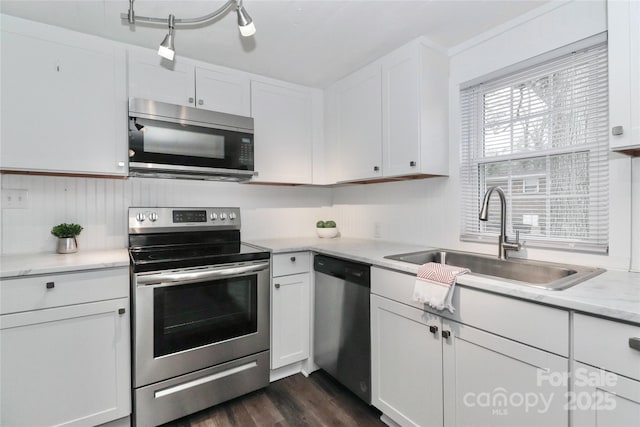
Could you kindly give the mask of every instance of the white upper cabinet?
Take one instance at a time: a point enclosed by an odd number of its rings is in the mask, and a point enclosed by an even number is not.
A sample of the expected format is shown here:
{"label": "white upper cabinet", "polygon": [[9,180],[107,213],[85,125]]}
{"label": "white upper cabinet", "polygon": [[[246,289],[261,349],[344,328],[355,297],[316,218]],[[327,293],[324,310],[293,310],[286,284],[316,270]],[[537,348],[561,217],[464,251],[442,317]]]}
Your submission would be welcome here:
{"label": "white upper cabinet", "polygon": [[128,61],[129,75],[129,97],[139,98],[187,106],[195,106],[195,81],[194,64],[182,58],[176,58],[175,62],[165,60],[150,50],[142,49],[130,49]]}
{"label": "white upper cabinet", "polygon": [[382,173],[382,144],[381,75],[379,65],[375,64],[366,67],[354,73],[337,83],[329,94],[331,104],[330,109],[335,108],[335,112],[330,110],[327,114],[335,118],[335,131],[336,143],[331,151],[333,155],[328,157],[328,162],[337,162],[334,166],[334,179],[338,182],[380,177]]}
{"label": "white upper cabinet", "polygon": [[205,65],[198,62],[184,58],[178,58],[173,62],[168,61],[157,55],[154,51],[140,48],[132,48],[129,52],[129,96],[134,97],[228,113],[246,116],[250,116],[250,82],[248,76],[241,72],[211,65]]}
{"label": "white upper cabinet", "polygon": [[607,4],[608,33],[609,43],[609,97],[610,125],[612,127],[611,144],[611,150],[622,151],[635,155],[640,155],[640,8],[640,3],[636,0],[609,0]]}
{"label": "white upper cabinet", "polygon": [[383,148],[383,176],[388,177],[417,174],[448,175],[448,115],[448,58],[443,54],[423,44],[420,40],[416,40],[383,58],[382,64]]}
{"label": "white upper cabinet", "polygon": [[448,175],[448,59],[446,55],[430,47],[421,39],[417,39],[341,80],[329,88],[327,109],[329,142],[338,158],[330,158],[329,162],[337,162],[333,167],[334,181],[353,181],[421,175]]}
{"label": "white upper cabinet", "polygon": [[210,110],[245,116],[250,116],[250,104],[251,100],[249,79],[245,74],[238,72],[231,72],[226,69],[195,67],[195,83],[197,108],[204,108]]}
{"label": "white upper cabinet", "polygon": [[0,167],[5,170],[17,170],[59,173],[109,175],[126,175],[127,143],[126,114],[126,56],[124,48],[114,42],[3,15],[1,34],[1,120],[2,124],[1,135]]}
{"label": "white upper cabinet", "polygon": [[313,95],[311,89],[296,86],[259,81],[251,81],[251,114],[254,119],[254,142],[255,170],[259,173],[252,181],[279,183],[302,184],[311,184],[313,177]]}

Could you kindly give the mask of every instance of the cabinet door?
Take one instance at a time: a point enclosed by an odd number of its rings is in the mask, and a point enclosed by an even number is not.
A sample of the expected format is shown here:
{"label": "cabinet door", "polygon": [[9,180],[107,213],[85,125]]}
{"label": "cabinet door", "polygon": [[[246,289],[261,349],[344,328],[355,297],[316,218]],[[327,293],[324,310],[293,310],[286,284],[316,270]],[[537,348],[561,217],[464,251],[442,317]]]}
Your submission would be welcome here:
{"label": "cabinet door", "polygon": [[383,176],[390,176],[411,174],[419,171],[420,151],[420,128],[421,114],[420,110],[419,59],[418,53],[414,45],[409,45],[385,57],[382,67],[383,143]]}
{"label": "cabinet door", "polygon": [[441,317],[371,294],[372,373],[372,404],[401,426],[443,426],[442,394],[442,351],[440,335]]}
{"label": "cabinet door", "polygon": [[337,83],[337,137],[339,142],[334,153],[328,153],[326,157],[339,163],[335,171],[336,181],[345,181],[382,177],[382,115],[381,92],[381,73],[379,65],[375,64],[364,68]]}
{"label": "cabinet door", "polygon": [[568,359],[455,322],[443,322],[443,332],[451,334],[443,342],[444,396],[444,425],[449,426],[563,426],[567,427],[569,420],[567,407],[568,397]]}
{"label": "cabinet door", "polygon": [[271,368],[274,369],[309,358],[310,304],[310,279],[308,273],[273,278],[272,301],[272,319]]}
{"label": "cabinet door", "polygon": [[609,100],[610,122],[611,127],[621,126],[623,134],[611,136],[611,148],[615,150],[633,149],[640,150],[640,24],[640,2],[632,0],[608,0],[607,5],[608,33],[609,43]]}
{"label": "cabinet door", "polygon": [[[130,412],[130,359],[129,304],[128,298],[119,299],[1,316],[0,345],[3,353],[0,362],[1,391],[0,424],[8,426],[81,425],[96,425],[127,416]],[[120,309],[126,310],[121,315]]]}
{"label": "cabinet door", "polygon": [[2,169],[69,173],[126,175],[127,145],[126,122],[126,72],[125,51],[110,42],[49,27],[34,26],[33,35],[14,30],[11,19],[3,17],[3,26],[1,38],[1,78],[2,94],[1,101],[2,141],[0,157]]}
{"label": "cabinet door", "polygon": [[234,73],[228,71],[196,67],[195,72],[195,80],[197,107],[198,108],[245,116],[250,116],[250,81],[248,77],[240,72]]}
{"label": "cabinet door", "polygon": [[183,58],[178,58],[173,62],[165,60],[151,50],[135,49],[129,51],[129,97],[140,98],[186,106],[195,107],[195,68],[193,63]]}
{"label": "cabinet door", "polygon": [[255,140],[254,144],[255,168],[258,174],[254,181],[265,182],[305,184],[312,184],[312,105],[311,92],[303,89],[297,89],[260,82],[252,81],[251,86],[251,105],[254,122]]}
{"label": "cabinet door", "polygon": [[573,410],[572,426],[579,427],[628,427],[640,425],[640,382],[577,362],[575,362],[573,374],[574,388],[570,395],[569,406]]}

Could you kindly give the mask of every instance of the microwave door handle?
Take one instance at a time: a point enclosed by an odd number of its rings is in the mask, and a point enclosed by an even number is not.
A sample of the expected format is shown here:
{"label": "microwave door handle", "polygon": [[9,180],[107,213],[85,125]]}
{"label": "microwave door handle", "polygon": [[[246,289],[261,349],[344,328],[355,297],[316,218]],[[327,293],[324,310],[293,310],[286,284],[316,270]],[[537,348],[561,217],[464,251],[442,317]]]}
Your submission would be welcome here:
{"label": "microwave door handle", "polygon": [[138,285],[158,287],[175,286],[199,282],[210,279],[217,279],[242,275],[248,273],[261,271],[267,269],[269,265],[268,263],[261,263],[252,265],[235,267],[230,267],[212,270],[198,271],[179,273],[164,273],[138,276],[136,281]]}

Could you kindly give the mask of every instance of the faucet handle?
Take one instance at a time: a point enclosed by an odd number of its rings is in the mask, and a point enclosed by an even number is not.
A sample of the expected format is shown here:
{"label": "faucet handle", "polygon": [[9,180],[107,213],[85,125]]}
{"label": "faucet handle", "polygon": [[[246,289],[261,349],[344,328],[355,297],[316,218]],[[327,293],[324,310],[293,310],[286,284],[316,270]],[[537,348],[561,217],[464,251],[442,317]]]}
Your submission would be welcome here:
{"label": "faucet handle", "polygon": [[522,247],[522,246],[519,239],[520,230],[516,230],[516,236],[515,241],[511,242],[505,236],[505,240],[502,246],[503,249],[513,251],[519,251]]}

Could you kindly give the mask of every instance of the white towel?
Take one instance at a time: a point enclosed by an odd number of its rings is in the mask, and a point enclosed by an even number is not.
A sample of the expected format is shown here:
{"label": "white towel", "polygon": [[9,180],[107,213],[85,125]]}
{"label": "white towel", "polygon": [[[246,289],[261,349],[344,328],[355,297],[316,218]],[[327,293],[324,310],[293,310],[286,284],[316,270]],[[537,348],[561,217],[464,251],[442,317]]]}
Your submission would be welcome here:
{"label": "white towel", "polygon": [[455,309],[451,304],[457,276],[469,272],[469,269],[437,263],[430,262],[421,266],[418,271],[414,288],[414,293],[412,298],[414,301],[426,304],[438,310],[442,310],[446,309],[453,313]]}

